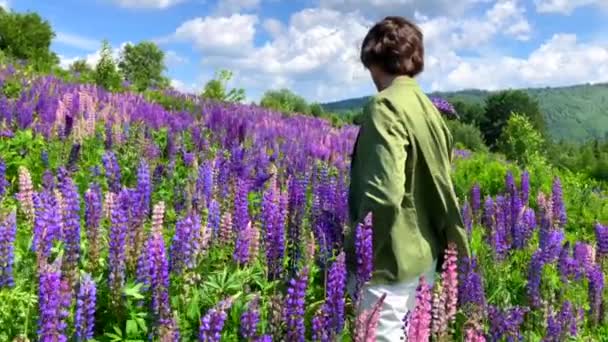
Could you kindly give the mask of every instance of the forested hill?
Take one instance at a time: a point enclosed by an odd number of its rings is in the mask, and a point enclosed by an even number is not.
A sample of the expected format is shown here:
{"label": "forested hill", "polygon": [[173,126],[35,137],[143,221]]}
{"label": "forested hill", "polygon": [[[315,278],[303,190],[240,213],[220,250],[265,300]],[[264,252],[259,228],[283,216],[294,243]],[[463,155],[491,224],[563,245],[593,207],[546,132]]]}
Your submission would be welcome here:
{"label": "forested hill", "polygon": [[[595,138],[605,138],[608,134],[608,83],[591,85],[580,85],[564,87],[542,88],[532,88],[524,89],[529,95],[537,100],[543,113],[544,113],[549,131],[556,140],[577,141],[582,141]],[[482,103],[491,92],[479,90],[466,90],[455,92],[438,92],[429,94],[433,96],[442,96],[451,101],[459,100],[469,102],[477,102]],[[335,112],[341,112],[360,109],[369,97],[364,97],[323,104],[325,110]]]}

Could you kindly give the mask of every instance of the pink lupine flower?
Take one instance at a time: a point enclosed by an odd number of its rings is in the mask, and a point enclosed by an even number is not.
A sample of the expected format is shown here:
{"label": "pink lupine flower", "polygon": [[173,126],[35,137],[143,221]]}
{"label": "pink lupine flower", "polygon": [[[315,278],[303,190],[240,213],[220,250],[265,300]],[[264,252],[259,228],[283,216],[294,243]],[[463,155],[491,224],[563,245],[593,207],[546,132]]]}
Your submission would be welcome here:
{"label": "pink lupine flower", "polygon": [[20,165],[19,170],[19,191],[16,195],[17,200],[20,202],[21,208],[23,212],[28,219],[29,220],[33,219],[34,213],[34,204],[33,197],[34,191],[30,173],[28,169]]}
{"label": "pink lupine flower", "polygon": [[478,330],[474,328],[467,328],[465,334],[465,342],[485,342],[486,340],[484,335]]}
{"label": "pink lupine flower", "polygon": [[371,310],[365,310],[358,314],[355,332],[355,337],[354,342],[376,342],[376,331],[379,319],[380,311],[386,297],[386,294],[383,294],[372,308]]}
{"label": "pink lupine flower", "polygon": [[429,340],[431,335],[431,323],[432,319],[431,310],[431,287],[425,280],[424,276],[421,276],[419,284],[416,291],[416,304],[408,323],[407,336],[407,341],[420,342],[425,342]]}
{"label": "pink lupine flower", "polygon": [[165,210],[165,203],[161,201],[154,206],[152,216],[152,228],[151,230],[152,234],[156,233],[160,233],[162,234],[163,229],[163,225]]}

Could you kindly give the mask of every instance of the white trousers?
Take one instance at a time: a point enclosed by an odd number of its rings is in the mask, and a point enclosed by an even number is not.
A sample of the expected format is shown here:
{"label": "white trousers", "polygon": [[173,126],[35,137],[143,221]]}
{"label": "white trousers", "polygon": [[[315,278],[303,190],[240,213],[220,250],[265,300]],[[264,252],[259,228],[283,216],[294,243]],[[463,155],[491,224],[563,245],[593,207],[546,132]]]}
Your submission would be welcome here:
{"label": "white trousers", "polygon": [[[376,342],[398,342],[407,341],[403,328],[404,324],[403,320],[407,313],[415,308],[416,290],[419,283],[419,278],[408,281],[394,284],[372,285],[367,285],[363,287],[361,301],[357,313],[366,310],[371,310],[383,294],[387,293],[381,308],[376,334]],[[434,262],[431,268],[424,273],[425,281],[430,284],[434,284],[436,269],[436,262]],[[354,277],[350,277],[348,287],[350,294],[354,295],[356,281]],[[423,342],[421,341],[411,341],[414,342]]]}

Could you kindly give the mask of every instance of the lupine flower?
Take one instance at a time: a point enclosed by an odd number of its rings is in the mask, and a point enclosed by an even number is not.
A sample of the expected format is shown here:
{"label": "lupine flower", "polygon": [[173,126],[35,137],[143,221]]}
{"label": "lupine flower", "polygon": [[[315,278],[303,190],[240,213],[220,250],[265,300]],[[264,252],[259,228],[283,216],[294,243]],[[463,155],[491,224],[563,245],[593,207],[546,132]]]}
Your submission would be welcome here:
{"label": "lupine flower", "polygon": [[60,265],[50,265],[46,264],[40,272],[39,279],[39,295],[38,304],[39,308],[38,333],[38,340],[44,342],[63,342],[68,341],[65,332],[67,326],[64,319],[65,301],[63,297],[64,295],[61,290],[61,278]]}
{"label": "lupine flower", "polygon": [[201,232],[200,217],[195,214],[191,214],[181,219],[177,222],[173,239],[170,249],[170,269],[172,273],[180,274],[186,269],[192,269],[195,265],[195,259],[200,250],[201,237],[199,236]]}
{"label": "lupine flower", "polygon": [[7,190],[10,185],[7,180],[6,177],[6,165],[4,160],[0,158],[0,198],[4,196]]}
{"label": "lupine flower", "polygon": [[111,298],[115,305],[121,302],[121,297],[120,293],[125,281],[126,253],[126,239],[128,218],[127,215],[129,207],[129,195],[127,190],[122,190],[118,196],[117,203],[113,206],[111,216],[111,222],[109,236],[109,264],[110,270],[109,279],[109,284],[111,291]]}
{"label": "lupine flower", "polygon": [[562,188],[560,180],[556,177],[553,182],[552,195],[552,211],[554,222],[558,227],[563,228],[567,222],[567,216],[562,196]]}
{"label": "lupine flower", "polygon": [[221,338],[221,333],[223,329],[224,324],[227,317],[226,311],[230,309],[233,302],[229,299],[219,303],[215,308],[210,309],[207,313],[201,320],[199,331],[199,342],[219,342]]}
{"label": "lupine flower", "polygon": [[225,245],[229,245],[232,240],[233,231],[232,228],[232,216],[230,212],[226,212],[222,215],[220,225],[219,238],[220,244]]}
{"label": "lupine flower", "polygon": [[258,325],[260,320],[259,305],[259,298],[255,297],[254,299],[250,301],[246,310],[241,316],[241,320],[240,331],[242,337],[246,339],[252,339],[256,337],[257,333]]}
{"label": "lupine flower", "polygon": [[364,284],[371,280],[373,269],[373,247],[372,236],[373,234],[371,224],[372,217],[370,213],[365,220],[365,224],[361,224],[357,225],[355,235],[355,250],[357,261],[357,269],[356,273],[357,282],[356,297],[360,296],[357,292],[361,291]]}
{"label": "lupine flower", "polygon": [[465,332],[465,342],[485,342],[486,340],[485,336],[479,330],[472,328],[467,328]]}
{"label": "lupine flower", "polygon": [[318,310],[314,316],[311,321],[312,340],[316,342],[321,342],[330,341],[328,334],[329,333],[325,328],[327,325],[327,319],[324,314],[322,310]]}
{"label": "lupine flower", "polygon": [[150,236],[148,243],[150,262],[150,290],[152,298],[152,314],[156,321],[156,327],[159,331],[170,332],[175,332],[177,328],[174,323],[171,311],[171,307],[169,299],[169,267],[165,249],[164,240],[161,231],[154,231]]}
{"label": "lupine flower", "polygon": [[535,308],[541,306],[540,285],[542,273],[542,269],[544,265],[544,260],[543,253],[539,250],[534,253],[531,259],[529,267],[528,276],[527,292],[529,299],[531,307]]}
{"label": "lupine flower", "polygon": [[289,274],[293,277],[299,260],[300,260],[302,251],[301,244],[302,223],[305,211],[306,203],[307,177],[293,177],[289,183],[289,214],[287,227],[289,240],[291,242],[288,246],[289,268]]}
{"label": "lupine flower", "polygon": [[470,236],[472,231],[473,221],[472,215],[471,214],[471,210],[469,206],[468,202],[465,201],[462,206],[461,211],[461,213],[464,225],[468,235]]}
{"label": "lupine flower", "polygon": [[234,231],[239,237],[239,232],[246,229],[250,221],[250,216],[248,206],[248,201],[249,185],[247,181],[238,178],[237,185],[237,191],[235,195],[234,212],[233,217]]}
{"label": "lupine flower", "polygon": [[19,202],[22,210],[24,214],[29,220],[33,219],[34,215],[34,203],[33,201],[34,191],[30,173],[28,169],[20,165],[19,170],[19,191],[16,195],[16,198]]}
{"label": "lupine flower", "polygon": [[608,256],[608,226],[603,225],[598,222],[595,226],[595,234],[597,242],[597,251],[598,259],[604,258],[604,257]]}
{"label": "lupine flower", "polygon": [[517,306],[504,311],[494,306],[490,306],[488,310],[488,316],[491,324],[490,329],[490,334],[493,340],[499,340],[503,338],[507,338],[507,340],[521,340],[520,327],[524,320],[525,314],[529,311],[527,308],[517,307]]}
{"label": "lupine flower", "polygon": [[92,339],[95,326],[96,296],[96,284],[88,273],[82,276],[77,297],[76,311],[75,313],[74,324],[76,329],[75,334],[77,340],[82,341]]}
{"label": "lupine flower", "polygon": [[326,325],[324,328],[330,336],[336,336],[341,333],[344,326],[344,322],[345,300],[344,296],[346,287],[346,273],[345,256],[344,252],[341,252],[332,265],[329,270],[326,288],[326,299],[323,307],[324,315],[326,318]]}
{"label": "lupine flower", "polygon": [[151,232],[152,234],[157,233],[161,233],[162,235],[163,229],[163,225],[165,210],[165,204],[164,202],[160,202],[156,204],[155,203],[152,214],[152,225]]}
{"label": "lupine flower", "polygon": [[458,115],[455,109],[452,104],[445,99],[444,98],[436,97],[432,97],[431,101],[438,111],[444,115],[449,118],[458,118]]}
{"label": "lupine flower", "polygon": [[14,255],[14,246],[16,235],[16,215],[14,211],[12,211],[4,217],[2,222],[0,225],[0,288],[5,287],[13,287],[14,285],[13,271]]}
{"label": "lupine flower", "polygon": [[102,158],[102,160],[105,170],[107,180],[111,192],[116,193],[120,192],[121,186],[121,172],[120,167],[113,152],[111,151],[107,151]]}
{"label": "lupine flower", "polygon": [[473,213],[473,215],[477,218],[480,212],[481,208],[481,191],[479,183],[475,183],[471,190],[471,206]]}
{"label": "lupine flower", "polygon": [[574,250],[574,258],[576,262],[577,266],[576,275],[578,280],[582,276],[587,274],[591,269],[594,265],[594,255],[593,250],[591,245],[579,241],[575,243]]}
{"label": "lupine flower", "polygon": [[250,246],[252,235],[252,231],[251,220],[247,225],[247,226],[237,231],[237,238],[235,244],[235,248],[233,256],[235,262],[241,265],[245,265],[249,263],[250,257]]}
{"label": "lupine flower", "polygon": [[34,224],[34,234],[32,246],[33,250],[37,253],[39,267],[41,263],[45,263],[50,254],[53,243],[53,241],[61,239],[61,212],[56,197],[49,192],[44,191],[38,194],[35,194],[34,199],[36,210]]}
{"label": "lupine flower", "polygon": [[208,212],[207,225],[210,230],[211,236],[217,237],[220,227],[221,217],[219,203],[215,199],[211,199],[209,203]]}
{"label": "lupine flower", "polygon": [[374,305],[371,310],[365,310],[358,314],[357,319],[354,342],[376,342],[376,333],[377,327],[379,320],[380,315],[380,311],[384,303],[386,296],[385,292]]}
{"label": "lupine flower", "polygon": [[486,303],[485,294],[481,276],[477,272],[477,260],[474,256],[470,259],[466,257],[462,259],[458,276],[458,298],[459,306],[464,306],[469,304],[478,306],[485,307]]}
{"label": "lupine flower", "polygon": [[491,231],[494,229],[495,225],[494,220],[495,222],[495,206],[492,197],[488,196],[487,196],[484,203],[484,212],[482,222],[483,225]]}
{"label": "lupine flower", "polygon": [[457,310],[458,296],[458,277],[457,272],[458,262],[456,246],[451,242],[445,252],[445,260],[442,266],[443,270],[441,276],[441,288],[437,295],[438,298],[433,300],[433,324],[432,329],[434,334],[438,336],[442,336],[447,333],[448,325],[454,321]]}
{"label": "lupine flower", "polygon": [[260,230],[257,225],[257,224],[250,226],[250,249],[249,253],[250,255],[250,259],[255,259],[257,256],[259,252],[260,244]]}
{"label": "lupine flower", "polygon": [[408,322],[407,339],[409,341],[428,341],[431,336],[432,307],[431,300],[432,287],[425,280],[423,275],[416,290],[416,303]]}
{"label": "lupine flower", "polygon": [[100,227],[101,217],[102,213],[101,190],[98,184],[92,184],[85,194],[85,221],[89,255],[88,260],[91,264],[91,269],[95,270],[100,256],[100,240],[101,236]]}
{"label": "lupine flower", "polygon": [[551,263],[557,260],[559,256],[564,238],[564,232],[561,230],[552,230],[548,233],[546,241],[541,241],[540,250],[542,250],[543,254],[544,263]]}
{"label": "lupine flower", "polygon": [[305,341],[305,327],[304,323],[305,305],[305,298],[308,281],[308,268],[304,266],[298,273],[296,277],[291,279],[287,290],[287,295],[285,299],[284,310],[284,320],[286,324],[287,330],[286,338],[288,341],[301,342]]}
{"label": "lupine flower", "polygon": [[596,265],[589,270],[587,278],[589,283],[588,294],[590,309],[590,319],[595,325],[599,324],[600,320],[601,308],[603,300],[604,282],[604,273],[599,265]]}
{"label": "lupine flower", "polygon": [[66,275],[72,285],[75,282],[78,274],[78,266],[80,254],[80,198],[76,186],[70,177],[66,176],[61,181],[60,187],[63,200],[63,237],[65,244],[65,261],[63,264]]}
{"label": "lupine flower", "polygon": [[570,243],[566,242],[563,246],[559,256],[558,265],[558,269],[560,273],[560,277],[563,283],[566,283],[569,278],[575,274],[576,270],[577,263],[575,259],[570,255]]}

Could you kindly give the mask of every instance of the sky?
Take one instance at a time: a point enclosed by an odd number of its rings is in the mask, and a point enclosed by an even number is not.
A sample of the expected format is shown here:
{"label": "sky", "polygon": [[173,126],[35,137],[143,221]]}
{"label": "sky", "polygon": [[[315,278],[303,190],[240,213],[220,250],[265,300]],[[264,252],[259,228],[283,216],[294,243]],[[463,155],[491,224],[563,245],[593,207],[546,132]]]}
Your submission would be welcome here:
{"label": "sky", "polygon": [[234,77],[230,85],[245,88],[248,100],[257,102],[266,90],[288,88],[312,101],[325,102],[372,94],[374,90],[370,77],[359,61],[359,50],[362,39],[373,24],[387,15],[403,16],[417,23],[423,31],[425,48],[425,71],[417,78],[424,90],[496,89],[555,86],[608,81],[608,0],[51,0],[0,0],[0,6],[19,12],[34,11],[50,22],[56,35],[51,48],[60,56],[62,65],[66,66],[77,59],[85,59],[91,64],[97,62],[102,39],[108,39],[117,57],[123,45],[147,40],[155,42],[166,52],[167,75],[176,89],[188,92],[200,92],[204,85],[220,69],[232,70]]}

